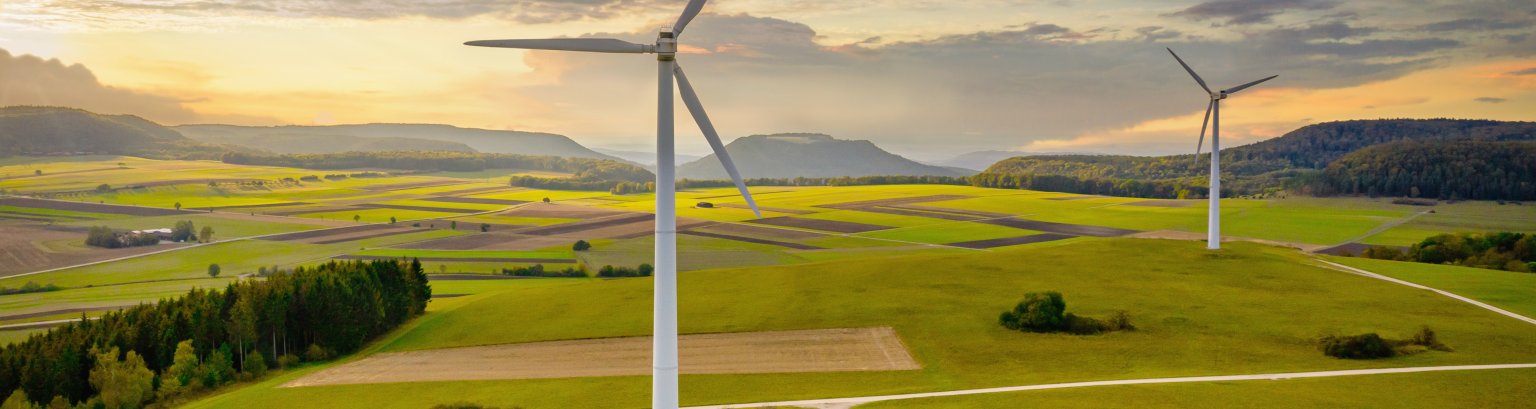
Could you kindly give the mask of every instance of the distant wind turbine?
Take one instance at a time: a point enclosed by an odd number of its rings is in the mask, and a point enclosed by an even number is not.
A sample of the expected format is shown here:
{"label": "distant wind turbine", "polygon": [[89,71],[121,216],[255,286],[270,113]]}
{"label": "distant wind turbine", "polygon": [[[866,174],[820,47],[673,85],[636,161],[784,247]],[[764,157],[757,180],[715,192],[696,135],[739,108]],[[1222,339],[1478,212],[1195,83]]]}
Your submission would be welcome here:
{"label": "distant wind turbine", "polygon": [[1197,161],[1203,142],[1206,129],[1209,124],[1212,131],[1212,144],[1208,220],[1208,249],[1216,250],[1220,248],[1220,163],[1219,122],[1221,101],[1240,91],[1278,77],[1271,76],[1217,92],[1211,90],[1203,79],[1171,49],[1167,49],[1179,63],[1210,96],[1195,156]]}
{"label": "distant wind turbine", "polygon": [[654,293],[653,375],[652,409],[674,409],[679,407],[679,379],[677,305],[675,159],[673,115],[673,78],[685,104],[705,137],[755,215],[761,219],[761,214],[682,69],[676,62],[677,39],[686,27],[701,11],[707,0],[691,0],[672,28],[660,30],[655,44],[638,44],[616,39],[577,38],[470,41],[464,44],[473,46],[524,49],[641,54],[655,53],[659,63],[657,121],[657,149],[655,206]]}

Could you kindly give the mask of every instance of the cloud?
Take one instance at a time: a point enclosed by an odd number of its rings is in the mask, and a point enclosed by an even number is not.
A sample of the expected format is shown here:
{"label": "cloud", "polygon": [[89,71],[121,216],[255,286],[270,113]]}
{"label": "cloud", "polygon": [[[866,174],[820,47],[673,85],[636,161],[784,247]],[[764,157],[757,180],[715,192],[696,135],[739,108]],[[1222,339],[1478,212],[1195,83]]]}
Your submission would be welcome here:
{"label": "cloud", "polygon": [[151,2],[104,0],[7,0],[7,4],[16,1],[16,9],[34,11],[28,21],[80,29],[131,26],[147,29],[187,29],[210,23],[206,19],[224,19],[233,17],[292,18],[331,18],[371,20],[411,17],[454,20],[488,15],[528,24],[556,23],[592,19],[604,19],[639,11],[655,11],[657,7],[670,6],[680,8],[675,2],[659,0],[351,0],[335,1],[295,0],[164,0]]}
{"label": "cloud", "polygon": [[1184,35],[1182,32],[1168,29],[1160,26],[1146,26],[1135,29],[1135,30],[1142,40],[1153,42],[1170,39],[1175,39]]}
{"label": "cloud", "polygon": [[45,60],[31,55],[12,56],[8,51],[0,49],[0,106],[27,105],[65,106],[79,108],[101,113],[116,114],[131,113],[159,121],[182,122],[195,120],[199,115],[181,106],[183,101],[170,97],[142,93],[103,85],[89,69],[79,64],[67,65],[56,59]]}
{"label": "cloud", "polygon": [[1423,25],[1417,28],[1421,30],[1435,32],[1462,31],[1488,31],[1514,29],[1524,29],[1529,27],[1529,22],[1525,22],[1505,20],[1497,20],[1482,18],[1466,18],[1462,19],[1450,20]]}
{"label": "cloud", "polygon": [[1509,71],[1508,75],[1517,76],[1536,75],[1536,67],[1529,68],[1510,72]]}
{"label": "cloud", "polygon": [[1338,6],[1337,2],[1321,0],[1211,0],[1168,15],[1182,17],[1195,21],[1224,20],[1224,24],[1233,25],[1242,25],[1271,22],[1274,16],[1293,10],[1328,10]]}
{"label": "cloud", "polygon": [[1474,99],[1477,102],[1487,103],[1494,104],[1502,103],[1508,100],[1504,98],[1488,97],[1481,97]]}

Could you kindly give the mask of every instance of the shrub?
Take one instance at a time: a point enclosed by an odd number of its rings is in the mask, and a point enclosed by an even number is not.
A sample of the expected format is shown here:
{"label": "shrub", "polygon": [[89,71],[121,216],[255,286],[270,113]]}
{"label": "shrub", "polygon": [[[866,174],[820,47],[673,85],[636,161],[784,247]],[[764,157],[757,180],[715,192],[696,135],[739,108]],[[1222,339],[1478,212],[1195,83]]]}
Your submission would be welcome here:
{"label": "shrub", "polygon": [[713,208],[714,206],[712,203],[708,202],[698,202],[695,207],[702,208]]}
{"label": "shrub", "polygon": [[490,228],[490,224],[484,223],[483,222],[480,226],[480,231],[483,232],[488,232]]}
{"label": "shrub", "polygon": [[218,277],[221,272],[221,267],[217,263],[213,264],[210,264],[207,269],[207,274],[211,277]]}
{"label": "shrub", "polygon": [[1133,331],[1137,328],[1131,323],[1129,313],[1123,310],[1116,310],[1106,323],[1110,331]]}
{"label": "shrub", "polygon": [[584,240],[579,240],[574,243],[572,247],[574,251],[587,251],[593,246],[589,243]]}
{"label": "shrub", "polygon": [[1067,332],[1077,335],[1093,335],[1102,333],[1108,331],[1108,324],[1094,318],[1077,316],[1071,313],[1066,313],[1063,317],[1063,321]]}
{"label": "shrub", "polygon": [[1322,338],[1318,344],[1325,355],[1343,359],[1372,359],[1387,358],[1396,355],[1396,351],[1388,342],[1375,333],[1369,333],[1353,336],[1327,336]]}
{"label": "shrub", "polygon": [[276,362],[278,368],[289,368],[294,366],[301,362],[301,360],[298,356],[291,354],[286,354],[279,357]]}
{"label": "shrub", "polygon": [[317,361],[322,361],[330,358],[330,351],[316,344],[312,344],[304,351],[304,360],[312,362]]}
{"label": "shrub", "polygon": [[1051,291],[1043,293],[1030,293],[1010,311],[1003,312],[999,318],[1000,324],[1009,329],[1033,332],[1054,332],[1067,328],[1064,316],[1065,304],[1062,296],[1059,292]]}
{"label": "shrub", "polygon": [[[467,402],[454,402],[456,403],[444,404],[439,404],[432,407],[431,409],[498,409],[497,407],[485,406],[479,404]],[[514,407],[508,409],[522,409],[519,407]]]}
{"label": "shrub", "polygon": [[1432,350],[1447,352],[1453,351],[1452,349],[1439,341],[1436,332],[1427,326],[1421,326],[1419,330],[1411,337],[1408,342],[1414,345],[1419,345]]}
{"label": "shrub", "polygon": [[108,193],[112,191],[112,187],[108,184],[103,183],[97,186],[95,190],[99,193]]}
{"label": "shrub", "polygon": [[258,379],[264,376],[268,369],[264,356],[257,351],[253,351],[245,357],[246,361],[244,365],[244,372],[254,379]]}

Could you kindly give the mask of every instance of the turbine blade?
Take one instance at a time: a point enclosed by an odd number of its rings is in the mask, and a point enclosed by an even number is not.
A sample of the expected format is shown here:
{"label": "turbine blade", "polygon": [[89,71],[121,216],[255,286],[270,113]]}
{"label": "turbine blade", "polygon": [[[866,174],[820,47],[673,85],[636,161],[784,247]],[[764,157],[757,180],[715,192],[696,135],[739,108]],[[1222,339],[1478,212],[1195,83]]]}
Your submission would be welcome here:
{"label": "turbine blade", "polygon": [[1278,77],[1278,75],[1272,76],[1255,81],[1235,87],[1222,91],[1228,94],[1232,94]]}
{"label": "turbine blade", "polygon": [[674,72],[680,92],[681,98],[718,158],[755,215],[761,220],[762,215],[754,200],[729,155],[680,65],[675,65]]}
{"label": "turbine blade", "polygon": [[1203,121],[1195,156],[1195,162],[1198,167],[1199,155],[1203,147],[1203,141],[1207,128],[1209,124],[1210,118],[1215,101],[1210,101],[1208,105]]}
{"label": "turbine blade", "polygon": [[1203,79],[1190,67],[1170,48],[1167,49],[1181,65],[1207,93],[1212,93],[1211,90]]}
{"label": "turbine blade", "polygon": [[673,34],[674,38],[680,36],[684,29],[701,11],[707,0],[691,0],[685,8],[683,12],[679,17],[673,28]]}
{"label": "turbine blade", "polygon": [[549,50],[612,53],[644,53],[652,51],[650,46],[614,39],[582,38],[561,38],[559,39],[524,39],[471,41],[463,44],[471,46],[503,48]]}

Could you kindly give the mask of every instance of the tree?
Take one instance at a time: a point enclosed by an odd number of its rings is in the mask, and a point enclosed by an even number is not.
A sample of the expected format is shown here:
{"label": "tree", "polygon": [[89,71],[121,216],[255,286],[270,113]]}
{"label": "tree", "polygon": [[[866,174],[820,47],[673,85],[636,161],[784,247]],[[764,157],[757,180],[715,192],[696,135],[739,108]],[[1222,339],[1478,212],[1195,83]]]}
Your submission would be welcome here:
{"label": "tree", "polygon": [[2,403],[0,403],[0,409],[37,409],[37,405],[32,402],[23,390],[17,389]]}
{"label": "tree", "polygon": [[360,218],[361,216],[355,214],[353,218],[355,222],[360,222]]}
{"label": "tree", "polygon": [[89,372],[89,384],[98,391],[98,397],[107,409],[136,409],[141,407],[144,402],[150,398],[152,393],[154,373],[148,369],[142,357],[136,351],[128,351],[122,361],[118,360],[119,351],[116,346],[104,351],[97,350],[92,351],[97,365]]}
{"label": "tree", "polygon": [[163,371],[161,379],[162,389],[170,385],[177,387],[186,387],[196,382],[200,363],[191,339],[178,342],[174,351],[172,364]]}
{"label": "tree", "polygon": [[67,399],[59,395],[55,395],[46,407],[46,409],[71,409],[72,406]]}
{"label": "tree", "polygon": [[252,351],[247,355],[244,367],[244,372],[252,378],[257,380],[265,375],[268,368],[263,355],[258,351]]}
{"label": "tree", "polygon": [[451,221],[450,224],[450,229],[452,230],[456,230],[457,228],[457,221]]}
{"label": "tree", "polygon": [[179,201],[174,203],[174,208],[179,211],[180,210],[182,209],[182,205]]}
{"label": "tree", "polygon": [[172,241],[179,242],[184,242],[193,240],[197,237],[195,235],[196,230],[193,222],[188,220],[182,220],[175,223],[172,230]]}
{"label": "tree", "polygon": [[95,189],[97,193],[108,193],[112,191],[112,187],[108,184],[103,183],[99,185]]}
{"label": "tree", "polygon": [[390,220],[390,224],[396,224],[397,220],[396,217],[392,216],[391,216],[389,220]]}
{"label": "tree", "polygon": [[1008,329],[1032,332],[1052,332],[1066,329],[1065,310],[1065,301],[1059,292],[1051,291],[1043,293],[1028,293],[1012,310],[1003,312],[999,318],[999,323]]}
{"label": "tree", "polygon": [[480,226],[480,231],[483,232],[488,232],[491,226],[487,223],[482,223]]}
{"label": "tree", "polygon": [[43,171],[39,169],[34,171],[34,175],[39,176],[43,175]]}
{"label": "tree", "polygon": [[547,204],[550,203],[551,203],[551,199],[548,197],[544,197],[542,200],[542,202]]}
{"label": "tree", "polygon": [[228,344],[224,344],[211,353],[199,368],[199,371],[204,387],[216,387],[233,380],[235,372],[233,368],[233,358]]}
{"label": "tree", "polygon": [[211,226],[204,226],[201,230],[199,234],[199,240],[205,243],[211,242],[213,236],[215,232]]}
{"label": "tree", "polygon": [[218,277],[221,272],[221,267],[216,263],[209,265],[207,269],[207,274],[211,277]]}
{"label": "tree", "polygon": [[573,244],[573,251],[587,251],[593,246],[589,243],[584,240],[579,240]]}

